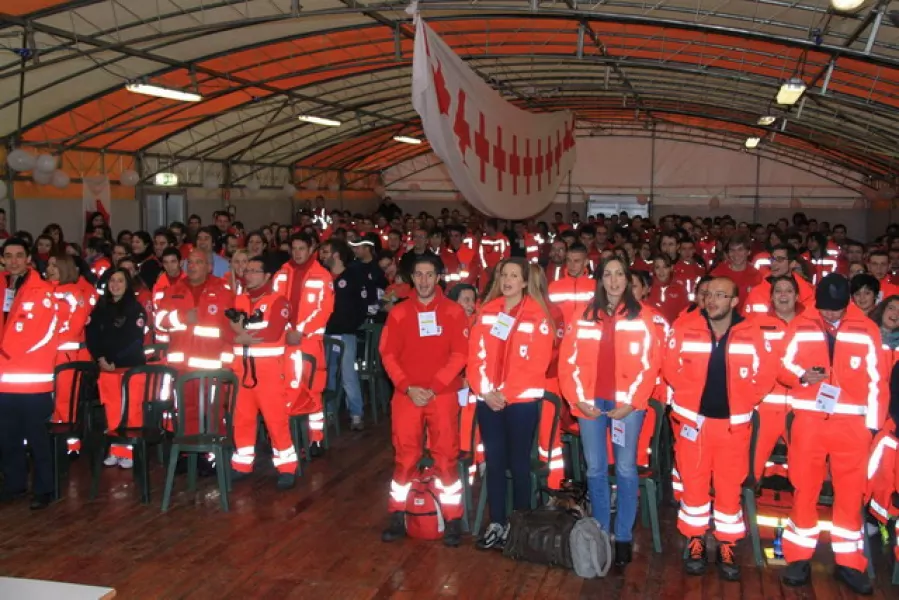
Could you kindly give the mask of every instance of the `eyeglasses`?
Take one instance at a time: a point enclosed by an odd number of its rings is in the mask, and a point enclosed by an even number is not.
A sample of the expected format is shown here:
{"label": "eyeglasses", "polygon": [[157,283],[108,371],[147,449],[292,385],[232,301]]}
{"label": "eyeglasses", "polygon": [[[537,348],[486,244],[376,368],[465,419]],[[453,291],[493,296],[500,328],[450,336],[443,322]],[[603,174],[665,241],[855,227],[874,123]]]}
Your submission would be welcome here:
{"label": "eyeglasses", "polygon": [[249,268],[244,270],[244,273],[247,274],[253,273],[256,274],[263,274],[265,271],[262,269],[249,269]]}
{"label": "eyeglasses", "polygon": [[788,260],[788,258],[783,256],[773,256],[772,255],[771,260],[775,262],[784,262]]}
{"label": "eyeglasses", "polygon": [[716,293],[707,292],[706,295],[714,297],[715,299],[722,300],[730,299],[735,296],[731,294],[727,294],[723,292],[714,292]]}

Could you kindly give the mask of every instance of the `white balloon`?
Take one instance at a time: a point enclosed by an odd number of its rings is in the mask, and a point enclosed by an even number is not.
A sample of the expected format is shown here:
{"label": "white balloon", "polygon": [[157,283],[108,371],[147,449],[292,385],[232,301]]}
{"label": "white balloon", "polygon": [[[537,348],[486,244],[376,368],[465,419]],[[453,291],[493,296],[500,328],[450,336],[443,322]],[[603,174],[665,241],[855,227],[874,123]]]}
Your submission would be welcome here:
{"label": "white balloon", "polygon": [[123,186],[128,187],[135,187],[139,183],[140,177],[136,171],[129,169],[122,171],[119,177],[119,181]]}
{"label": "white balloon", "polygon": [[62,189],[66,188],[70,184],[70,179],[69,175],[65,172],[57,169],[52,174],[52,186]]}
{"label": "white balloon", "polygon": [[36,160],[32,154],[22,149],[15,149],[8,154],[7,159],[7,163],[10,168],[16,171],[29,171],[34,168]]}
{"label": "white balloon", "polygon": [[46,185],[51,183],[53,177],[53,173],[44,171],[34,170],[32,176],[33,181],[39,185]]}
{"label": "white balloon", "polygon": [[206,189],[217,189],[219,186],[218,178],[213,175],[207,175],[203,180],[203,187]]}
{"label": "white balloon", "polygon": [[8,190],[6,182],[2,180],[0,180],[0,200],[4,200],[7,196]]}
{"label": "white balloon", "polygon": [[290,197],[294,196],[296,192],[296,187],[292,183],[286,182],[283,187],[283,191],[286,195]]}
{"label": "white balloon", "polygon": [[332,192],[336,192],[340,190],[340,183],[336,182],[332,182],[334,183],[329,184],[328,189]]}
{"label": "white balloon", "polygon": [[304,187],[308,190],[317,190],[319,189],[319,185],[318,181],[314,178],[312,178],[305,182]]}
{"label": "white balloon", "polygon": [[37,156],[35,164],[35,170],[52,173],[56,169],[57,163],[57,158],[49,154],[41,154]]}

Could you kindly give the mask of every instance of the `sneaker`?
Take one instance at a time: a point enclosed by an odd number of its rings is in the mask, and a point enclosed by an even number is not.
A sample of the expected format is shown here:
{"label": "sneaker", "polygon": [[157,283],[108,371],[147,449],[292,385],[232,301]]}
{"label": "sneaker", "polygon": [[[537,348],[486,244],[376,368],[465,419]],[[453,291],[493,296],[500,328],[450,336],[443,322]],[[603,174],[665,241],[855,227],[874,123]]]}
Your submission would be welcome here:
{"label": "sneaker", "polygon": [[350,427],[352,431],[360,431],[364,430],[364,425],[363,420],[361,416],[351,416],[351,423]]}
{"label": "sneaker", "polygon": [[846,566],[837,565],[833,574],[837,580],[843,583],[852,590],[855,594],[862,595],[873,595],[873,586],[870,579],[866,573]]}
{"label": "sneaker", "polygon": [[632,542],[622,542],[616,541],[614,544],[614,564],[619,567],[624,567],[632,561]]}
{"label": "sneaker", "polygon": [[740,578],[740,568],[736,561],[736,544],[732,542],[719,542],[716,553],[716,561],[718,569],[719,577],[727,581],[738,581]]}
{"label": "sneaker", "polygon": [[448,521],[444,530],[443,541],[444,545],[448,547],[457,547],[461,544],[462,528],[462,519],[454,519]]}
{"label": "sneaker", "polygon": [[486,550],[495,548],[500,550],[504,549],[506,538],[508,534],[508,526],[504,526],[498,523],[491,523],[488,527],[485,533],[476,543],[476,547],[481,550]]}
{"label": "sneaker", "polygon": [[382,533],[381,538],[383,542],[392,542],[406,536],[405,517],[405,513],[402,511],[397,511],[392,513],[391,513],[388,526]]}
{"label": "sneaker", "polygon": [[696,536],[690,538],[687,549],[688,553],[684,561],[684,565],[686,573],[691,575],[700,576],[705,573],[707,564],[707,553],[705,540],[701,537]]}
{"label": "sneaker", "polygon": [[280,473],[277,479],[276,486],[278,490],[285,491],[291,489],[295,486],[296,480],[296,475],[293,473]]}
{"label": "sneaker", "polygon": [[315,458],[322,457],[324,453],[324,448],[320,442],[314,442],[310,444],[309,451],[309,457]]}
{"label": "sneaker", "polygon": [[114,467],[118,465],[119,464],[119,460],[117,457],[110,455],[103,461],[103,465],[107,467]]}
{"label": "sneaker", "polygon": [[118,460],[118,466],[123,469],[132,469],[134,464],[132,459],[123,458]]}
{"label": "sneaker", "polygon": [[784,585],[792,587],[806,586],[810,581],[811,569],[810,562],[806,560],[800,560],[788,564],[781,575],[781,579]]}

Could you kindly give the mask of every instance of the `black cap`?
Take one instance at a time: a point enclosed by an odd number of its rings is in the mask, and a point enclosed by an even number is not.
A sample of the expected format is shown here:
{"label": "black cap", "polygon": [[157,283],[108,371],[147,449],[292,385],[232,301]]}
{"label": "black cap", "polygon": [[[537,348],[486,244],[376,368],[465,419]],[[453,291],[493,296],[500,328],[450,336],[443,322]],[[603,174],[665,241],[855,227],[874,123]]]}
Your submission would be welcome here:
{"label": "black cap", "polygon": [[819,310],[830,310],[837,311],[846,309],[850,300],[850,290],[849,281],[843,276],[835,273],[825,276],[817,286],[815,294],[815,307]]}

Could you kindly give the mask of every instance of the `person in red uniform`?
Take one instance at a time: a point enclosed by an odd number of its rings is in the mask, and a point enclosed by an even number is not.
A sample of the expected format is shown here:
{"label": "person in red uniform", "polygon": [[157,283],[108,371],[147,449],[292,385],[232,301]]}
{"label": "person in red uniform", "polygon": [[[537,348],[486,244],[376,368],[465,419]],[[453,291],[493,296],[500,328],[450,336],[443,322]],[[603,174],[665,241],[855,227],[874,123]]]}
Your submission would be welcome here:
{"label": "person in red uniform", "polygon": [[[334,293],[331,273],[315,259],[315,239],[307,233],[301,232],[290,235],[291,260],[282,267],[275,276],[273,292],[285,295],[288,299],[291,313],[290,330],[287,335],[288,349],[288,359],[285,364],[287,378],[289,415],[309,414],[310,456],[321,456],[325,422],[322,400],[322,395],[327,383],[327,369],[323,344],[325,329],[334,307]],[[302,356],[305,352],[316,358],[316,371],[310,389],[308,376],[304,376]]]}
{"label": "person in red uniform", "polygon": [[498,263],[511,256],[511,247],[508,239],[502,232],[498,231],[499,221],[493,217],[485,221],[485,230],[480,240],[478,251],[479,252],[481,272],[479,282],[481,290],[485,290]]}
{"label": "person in red uniform", "polygon": [[685,237],[678,244],[678,259],[673,268],[673,278],[682,282],[687,291],[689,300],[693,302],[695,295],[695,289],[698,282],[701,277],[706,274],[706,268],[696,260],[696,247],[693,239],[689,237]]}
{"label": "person in red uniform", "polygon": [[[83,285],[79,278],[78,268],[72,256],[63,255],[49,258],[47,269],[47,281],[56,285],[54,291],[58,312],[58,343],[57,366],[76,361],[90,361],[90,355],[85,346],[85,326],[96,303],[96,293],[90,285]],[[62,393],[55,398],[55,407],[52,419],[55,422],[70,423],[70,392],[75,375],[70,371],[64,371],[59,376],[57,387]],[[68,439],[68,451],[76,453],[80,451],[82,442],[77,438]]]}
{"label": "person in red uniform", "polygon": [[562,238],[556,238],[551,245],[549,253],[549,261],[544,269],[547,281],[549,285],[565,277],[567,262],[566,258],[567,254],[567,244]]}
{"label": "person in red uniform", "polygon": [[[153,315],[158,311],[166,292],[177,283],[185,279],[186,275],[181,268],[181,255],[178,249],[173,247],[169,247],[162,251],[161,261],[163,270],[154,285],[152,293],[153,303]],[[159,343],[169,343],[170,339],[167,333],[157,331],[155,337],[155,341]]]}
{"label": "person in red uniform", "polygon": [[443,540],[445,545],[453,547],[460,545],[462,530],[462,483],[459,479],[456,463],[459,451],[459,411],[458,394],[467,357],[468,318],[462,308],[444,295],[438,285],[442,264],[436,256],[424,254],[416,258],[411,270],[416,293],[408,300],[396,306],[389,314],[380,343],[383,364],[395,387],[392,402],[392,436],[395,453],[395,464],[389,498],[390,523],[382,535],[382,541],[389,542],[405,536],[405,512],[406,499],[422,452],[425,436],[434,460],[439,502],[447,520]]}
{"label": "person in red uniform", "polygon": [[743,315],[762,314],[770,312],[772,293],[772,281],[777,278],[786,277],[791,277],[796,284],[798,295],[797,302],[805,306],[812,306],[814,301],[814,287],[800,275],[796,272],[797,262],[797,251],[791,246],[784,244],[772,248],[770,255],[770,264],[769,275],[752,289],[742,306]]}
{"label": "person in red uniform", "polygon": [[545,393],[546,375],[552,356],[557,331],[549,309],[536,285],[531,285],[532,273],[540,273],[538,267],[516,257],[504,260],[498,266],[498,271],[471,333],[467,369],[471,389],[478,398],[476,411],[488,465],[486,480],[491,523],[477,545],[479,549],[503,548],[508,534],[506,503],[506,468],[512,473],[513,509],[527,509],[530,505],[530,456],[534,434],[538,424],[538,403]]}
{"label": "person in red uniform", "polygon": [[636,459],[647,402],[656,384],[660,368],[662,339],[658,336],[650,311],[644,309],[633,293],[627,264],[617,256],[603,260],[597,267],[598,276],[594,297],[585,314],[568,325],[560,350],[560,383],[565,397],[579,421],[587,467],[587,482],[593,515],[607,531],[611,529],[611,507],[607,442],[611,436],[618,490],[617,513],[614,529],[615,539],[615,563],[620,566],[628,565],[632,556],[632,531],[636,516],[639,482]]}
{"label": "person in red uniform", "polygon": [[291,489],[296,483],[297,455],[291,436],[287,406],[287,388],[285,384],[285,366],[286,332],[290,315],[289,302],[285,297],[272,291],[271,279],[276,270],[273,257],[258,256],[250,259],[245,272],[247,290],[236,298],[231,320],[231,329],[234,335],[235,372],[241,382],[234,414],[234,439],[236,451],[231,460],[234,479],[241,479],[252,472],[257,434],[257,418],[260,412],[272,442],[273,463],[279,474],[276,485],[279,490]]}
{"label": "person in red uniform", "polygon": [[53,494],[52,451],[46,424],[53,412],[53,374],[57,356],[57,329],[58,317],[51,284],[41,279],[39,274],[31,268],[30,248],[22,238],[12,237],[4,241],[2,254],[6,272],[0,278],[0,293],[4,299],[0,322],[0,468],[3,474],[3,486],[0,499],[11,500],[26,494],[28,469],[23,438],[27,441],[31,454],[34,472],[31,509],[42,509],[49,505]]}
{"label": "person in red uniform", "polygon": [[549,285],[549,300],[561,309],[565,323],[571,323],[582,316],[586,308],[592,300],[596,287],[596,283],[587,270],[588,255],[586,247],[579,242],[575,242],[568,250],[566,256],[566,267],[564,276]]}
{"label": "person in red uniform", "polygon": [[[753,312],[750,316],[750,322],[759,327],[766,342],[770,344],[772,352],[767,360],[780,361],[783,356],[785,347],[785,332],[796,316],[804,310],[804,304],[799,302],[799,287],[795,276],[789,274],[765,278],[770,294],[770,310]],[[790,396],[788,388],[782,384],[776,382],[772,390],[764,396],[758,408],[759,422],[755,455],[753,459],[755,479],[759,480],[766,475],[786,476],[782,467],[768,464],[769,459],[778,441],[782,436],[786,441],[786,416],[790,408],[789,403]],[[777,260],[771,263],[777,269]]]}
{"label": "person in red uniform", "polygon": [[[675,453],[683,490],[678,520],[678,530],[688,538],[688,551],[685,557],[685,571],[691,575],[704,575],[707,566],[706,535],[712,517],[715,525],[714,536],[718,542],[716,559],[720,578],[732,581],[740,579],[740,569],[736,554],[736,544],[745,534],[741,503],[741,487],[750,469],[746,460],[750,447],[752,411],[773,386],[775,370],[767,368],[762,358],[766,353],[765,343],[758,328],[746,321],[736,312],[739,290],[734,282],[726,278],[715,278],[709,283],[705,309],[701,318],[689,319],[676,323],[670,335],[663,365],[665,377],[673,389],[672,420],[676,432]],[[714,512],[712,506],[710,488],[714,488]]]}
{"label": "person in red uniform", "polygon": [[726,248],[727,262],[720,264],[710,274],[715,277],[726,277],[737,285],[739,297],[738,312],[742,312],[742,305],[754,287],[762,282],[762,278],[759,272],[749,264],[748,260],[750,251],[749,240],[745,236],[735,235],[729,240]]}
{"label": "person in red uniform", "polygon": [[882,429],[886,416],[887,403],[883,377],[881,335],[878,326],[850,304],[849,283],[842,275],[832,274],[823,278],[816,290],[815,310],[806,311],[789,325],[779,379],[790,388],[793,418],[788,453],[790,480],[794,488],[793,506],[783,537],[783,551],[788,564],[782,575],[782,582],[789,586],[807,585],[811,575],[810,561],[816,548],[819,532],[818,497],[829,466],[834,490],[833,514],[830,535],[836,563],[835,577],[856,593],[871,594],[872,586],[866,572],[867,562],[863,549],[863,526],[862,511],[866,482],[865,467],[874,432]]}
{"label": "person in red uniform", "polygon": [[880,250],[875,250],[868,255],[867,268],[869,273],[878,279],[880,283],[880,290],[877,299],[878,303],[883,299],[893,295],[899,294],[899,287],[891,282],[890,267],[890,262],[888,253]]}
{"label": "person in red uniform", "polygon": [[672,322],[689,304],[688,292],[683,284],[673,279],[673,263],[666,253],[655,257],[653,261],[653,267],[654,279],[647,298],[647,303],[654,307],[668,322]]}
{"label": "person in red uniform", "polygon": [[[480,267],[478,255],[478,245],[473,236],[467,233],[465,227],[458,225],[447,227],[448,245],[448,251],[455,255],[458,271],[454,272],[458,276],[456,283],[465,283],[476,286],[480,273]],[[446,271],[448,275],[451,271]]]}

